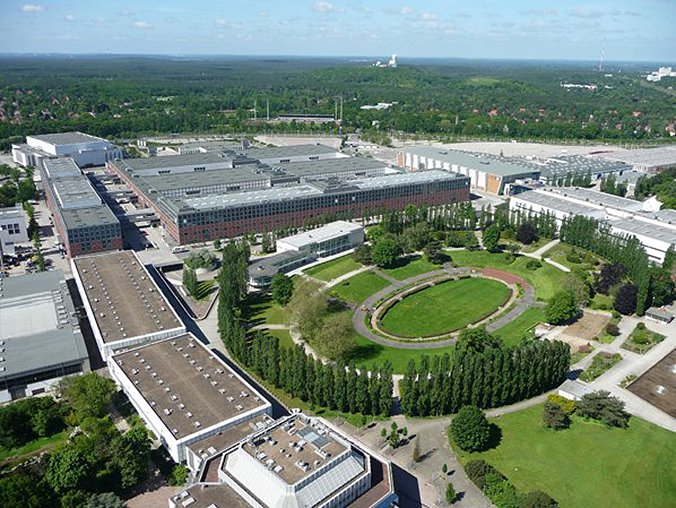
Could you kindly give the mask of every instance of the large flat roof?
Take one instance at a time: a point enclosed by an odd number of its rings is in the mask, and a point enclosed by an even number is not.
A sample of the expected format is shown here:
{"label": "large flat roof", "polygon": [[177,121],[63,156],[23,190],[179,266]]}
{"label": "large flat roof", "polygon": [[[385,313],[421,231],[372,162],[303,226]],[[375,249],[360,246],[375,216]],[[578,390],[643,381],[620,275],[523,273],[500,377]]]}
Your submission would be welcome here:
{"label": "large flat roof", "polygon": [[85,295],[95,317],[96,323],[105,344],[178,328],[183,326],[167,301],[149,274],[135,255],[130,251],[118,251],[104,254],[74,258],[73,262],[85,291]]}
{"label": "large flat roof", "polygon": [[82,143],[87,143],[95,141],[107,141],[101,138],[77,131],[72,131],[70,132],[56,133],[35,135],[27,136],[27,138],[32,138],[56,145],[62,145]]}
{"label": "large flat roof", "polygon": [[336,150],[328,146],[317,143],[318,144],[307,144],[280,146],[252,147],[236,151],[251,157],[259,159],[277,158],[281,158],[299,156],[307,156],[329,154],[339,154]]}
{"label": "large flat roof", "polygon": [[299,248],[333,239],[340,236],[343,236],[356,231],[363,230],[363,226],[345,221],[340,220],[332,222],[320,227],[313,229],[291,236],[278,239],[286,244]]}
{"label": "large flat roof", "polygon": [[636,380],[629,385],[627,389],[660,409],[676,419],[676,349],[674,349],[662,359]]}
{"label": "large flat roof", "polygon": [[0,280],[0,371],[0,379],[5,379],[57,366],[79,363],[88,357],[74,305],[67,287],[64,274],[57,270],[27,275],[12,276]]}
{"label": "large flat roof", "polygon": [[503,158],[496,156],[482,153],[456,150],[427,146],[415,146],[402,149],[406,152],[409,152],[416,155],[437,160],[448,163],[475,169],[500,176],[518,176],[531,174],[536,170],[517,163],[511,159]]}
{"label": "large flat roof", "polygon": [[631,170],[631,166],[621,162],[600,158],[577,154],[578,155],[564,155],[542,159],[532,159],[520,157],[511,157],[510,160],[524,164],[540,171],[542,176],[548,178],[557,178],[564,177],[568,174],[577,175],[588,173],[593,175],[611,172],[618,172]]}
{"label": "large flat roof", "polygon": [[42,162],[47,178],[54,180],[60,178],[67,178],[78,177],[83,174],[73,159],[69,157],[61,157],[57,158],[46,158],[42,160]]}
{"label": "large flat roof", "polygon": [[[243,449],[252,457],[267,465],[274,463],[271,469],[287,484],[292,485],[297,483],[336,458],[348,449],[345,443],[337,439],[326,429],[322,430],[312,427],[299,418],[289,420],[286,424],[277,426],[265,433],[257,436],[244,444]],[[303,463],[303,467],[298,466]]]}
{"label": "large flat roof", "polygon": [[235,192],[224,194],[215,194],[202,197],[189,198],[181,200],[186,205],[197,210],[204,210],[243,206],[251,204],[260,205],[265,203],[298,199],[303,197],[318,196],[328,193],[333,193],[353,190],[361,190],[385,188],[403,185],[459,179],[467,179],[468,177],[454,173],[440,170],[431,170],[360,178],[354,179],[320,180],[288,187],[267,188],[243,192]]}
{"label": "large flat roof", "polygon": [[284,170],[294,175],[301,177],[306,177],[321,174],[358,172],[371,170],[384,169],[388,167],[386,163],[369,158],[361,157],[342,157],[338,158],[323,159],[314,161],[308,161],[279,164]]}
{"label": "large flat roof", "polygon": [[111,359],[133,383],[140,394],[148,403],[157,416],[177,440],[183,438],[258,408],[269,406],[269,402],[245,382],[210,350],[189,333],[181,336],[157,342],[115,355]]}
{"label": "large flat roof", "polygon": [[636,216],[626,218],[609,220],[608,223],[618,230],[624,231],[630,235],[639,235],[653,239],[676,245],[676,227],[670,227],[641,220]]}
{"label": "large flat roof", "polygon": [[614,208],[633,212],[643,210],[643,203],[639,201],[589,189],[573,187],[565,187],[567,188],[553,189],[550,191],[563,196],[588,202],[592,205]]}
{"label": "large flat roof", "polygon": [[605,158],[630,164],[637,164],[647,166],[661,166],[676,165],[676,146],[663,146],[665,147],[635,149],[606,153],[601,156]]}
{"label": "large flat roof", "polygon": [[522,200],[526,202],[558,210],[568,214],[573,214],[591,216],[599,219],[605,216],[604,212],[597,207],[580,204],[566,199],[562,196],[551,192],[539,190],[533,190],[520,193],[512,198],[514,200]]}

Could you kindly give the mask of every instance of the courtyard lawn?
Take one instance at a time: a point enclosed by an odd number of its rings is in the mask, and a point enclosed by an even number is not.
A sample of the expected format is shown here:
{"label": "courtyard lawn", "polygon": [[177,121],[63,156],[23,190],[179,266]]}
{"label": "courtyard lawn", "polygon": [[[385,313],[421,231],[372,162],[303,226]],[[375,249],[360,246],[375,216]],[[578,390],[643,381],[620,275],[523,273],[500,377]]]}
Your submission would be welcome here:
{"label": "courtyard lawn", "polygon": [[354,338],[355,338],[356,348],[349,357],[347,361],[353,361],[358,365],[362,365],[369,366],[375,364],[381,365],[386,361],[390,361],[392,365],[395,374],[404,374],[409,360],[419,361],[420,357],[424,355],[441,355],[447,353],[452,356],[454,348],[453,346],[442,347],[430,349],[407,349],[390,347],[375,343],[359,335],[355,331]]}
{"label": "courtyard lawn", "polygon": [[573,416],[570,429],[555,432],[542,425],[542,404],[533,407],[491,420],[502,430],[500,445],[486,452],[469,454],[456,451],[463,462],[480,458],[497,468],[522,492],[543,490],[556,499],[562,508],[603,508],[607,507],[624,508],[646,507],[665,508],[673,506],[676,489],[676,471],[673,467],[673,460],[676,455],[676,440],[672,433],[636,417],[631,417],[628,429],[611,428]]}
{"label": "courtyard lawn", "polygon": [[523,338],[535,336],[533,330],[537,324],[544,321],[544,308],[540,307],[531,307],[524,312],[508,324],[495,331],[494,334],[501,337],[506,346],[511,346],[519,344]]}
{"label": "courtyard lawn", "polygon": [[535,270],[530,270],[525,266],[531,258],[519,256],[511,263],[506,260],[504,253],[492,253],[485,251],[477,251],[459,250],[450,253],[454,264],[458,266],[491,267],[513,273],[522,277],[532,285],[539,300],[548,300],[560,289],[562,281],[566,273],[546,263],[542,263],[542,267]]}
{"label": "courtyard lawn", "polygon": [[363,272],[350,278],[331,288],[330,293],[343,300],[353,303],[358,304],[362,302],[372,294],[390,285],[389,281],[379,276],[372,272]]}
{"label": "courtyard lawn", "polygon": [[288,324],[289,320],[290,314],[286,309],[273,301],[269,295],[257,293],[250,293],[247,297],[243,310],[243,318],[252,326],[258,325],[263,323],[272,324]]}
{"label": "courtyard lawn", "polygon": [[430,262],[425,257],[412,257],[402,260],[403,265],[393,268],[383,269],[383,271],[391,277],[398,280],[404,280],[416,275],[422,274],[424,273],[441,269],[441,265],[437,265]]}
{"label": "courtyard lawn", "polygon": [[491,314],[508,300],[511,293],[510,289],[502,283],[493,280],[481,278],[468,278],[444,282],[407,296],[387,310],[381,320],[383,329],[397,335],[411,337],[442,335],[477,321]]}
{"label": "courtyard lawn", "polygon": [[353,259],[351,254],[311,267],[303,271],[310,276],[323,281],[329,281],[363,267],[363,265]]}

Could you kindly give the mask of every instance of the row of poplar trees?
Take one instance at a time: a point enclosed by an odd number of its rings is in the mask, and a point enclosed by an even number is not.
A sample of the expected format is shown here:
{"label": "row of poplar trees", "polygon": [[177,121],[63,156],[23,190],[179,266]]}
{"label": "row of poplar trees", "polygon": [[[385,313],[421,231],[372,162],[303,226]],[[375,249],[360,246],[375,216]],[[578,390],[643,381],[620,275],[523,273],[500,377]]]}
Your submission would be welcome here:
{"label": "row of poplar trees", "polygon": [[475,405],[481,408],[488,408],[506,405],[538,395],[560,384],[566,377],[570,363],[570,350],[568,345],[559,341],[531,341],[509,348],[503,346],[500,340],[481,330],[472,330],[460,338],[453,355],[422,356],[419,362],[410,361],[400,386],[402,411],[409,416],[435,416],[455,413],[467,405]]}
{"label": "row of poplar trees", "polygon": [[609,226],[600,223],[592,218],[577,215],[563,221],[560,231],[560,237],[563,242],[586,249],[614,263],[621,264],[625,267],[627,275],[638,288],[636,311],[637,315],[643,315],[650,306],[651,302],[650,288],[651,282],[651,275],[649,259],[640,241],[635,237],[612,235]]}
{"label": "row of poplar trees", "polygon": [[223,249],[223,261],[219,279],[218,329],[225,346],[234,358],[267,382],[308,403],[344,412],[372,415],[387,415],[391,409],[393,383],[392,378],[393,370],[389,361],[381,366],[374,366],[370,371],[341,363],[323,363],[306,354],[302,346],[288,347],[280,346],[279,339],[260,332],[247,335],[242,313],[247,283],[247,268],[250,252],[247,244],[230,243]]}

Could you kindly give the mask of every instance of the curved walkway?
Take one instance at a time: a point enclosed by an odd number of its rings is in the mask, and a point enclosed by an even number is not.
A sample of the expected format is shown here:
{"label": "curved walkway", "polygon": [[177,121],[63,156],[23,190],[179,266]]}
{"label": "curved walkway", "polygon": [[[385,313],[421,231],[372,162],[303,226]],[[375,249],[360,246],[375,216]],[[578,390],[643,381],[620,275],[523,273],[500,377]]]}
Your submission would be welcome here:
{"label": "curved walkway", "polygon": [[[388,339],[373,332],[366,324],[366,319],[368,315],[368,310],[373,308],[378,301],[401,288],[433,277],[444,275],[457,275],[467,272],[467,267],[454,268],[450,265],[445,265],[443,269],[428,272],[411,277],[402,281],[395,281],[385,288],[373,294],[356,307],[352,320],[355,330],[362,336],[374,342],[385,346],[403,349],[435,349],[456,344],[457,337],[434,341],[407,342]],[[508,274],[512,282],[518,282],[524,288],[524,297],[518,300],[514,309],[485,326],[488,331],[495,331],[517,317],[530,307],[541,304],[535,301],[533,288],[520,277],[510,273],[497,270],[489,269],[488,276],[494,277],[500,273]],[[375,273],[382,276],[382,272],[376,269]],[[487,269],[479,270],[483,273]],[[390,276],[385,278],[392,280]]]}

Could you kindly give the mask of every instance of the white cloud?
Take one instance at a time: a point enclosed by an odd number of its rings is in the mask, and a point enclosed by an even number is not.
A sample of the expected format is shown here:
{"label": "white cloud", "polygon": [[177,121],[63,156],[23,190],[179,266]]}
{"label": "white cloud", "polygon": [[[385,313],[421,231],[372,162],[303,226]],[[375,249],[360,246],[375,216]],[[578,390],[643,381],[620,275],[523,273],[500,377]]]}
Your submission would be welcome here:
{"label": "white cloud", "polygon": [[144,21],[137,21],[133,23],[134,27],[141,29],[146,29],[151,28],[151,25],[148,23]]}
{"label": "white cloud", "polygon": [[217,25],[218,25],[222,26],[227,24],[226,20],[222,19],[217,19],[213,22]]}
{"label": "white cloud", "polygon": [[431,22],[436,21],[438,20],[438,16],[432,13],[431,13],[426,12],[422,13],[421,18],[423,21]]}
{"label": "white cloud", "polygon": [[413,8],[407,5],[401,8],[400,13],[404,15],[408,15],[412,13],[413,13]]}
{"label": "white cloud", "polygon": [[36,4],[26,4],[21,7],[22,12],[29,13],[36,13],[43,12],[44,10],[44,6]]}
{"label": "white cloud", "polygon": [[76,18],[72,15],[69,14],[65,16],[65,20],[68,21],[74,21],[75,19]]}
{"label": "white cloud", "polygon": [[318,1],[313,4],[313,10],[317,12],[329,12],[334,10],[334,6],[330,3],[325,1]]}

